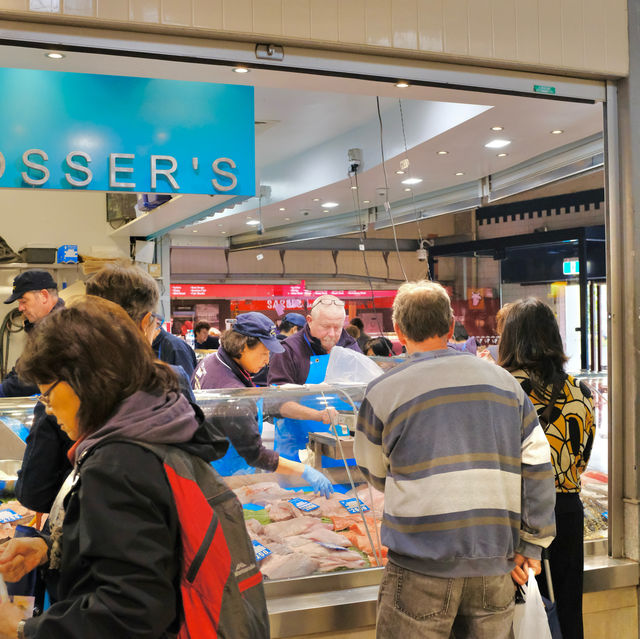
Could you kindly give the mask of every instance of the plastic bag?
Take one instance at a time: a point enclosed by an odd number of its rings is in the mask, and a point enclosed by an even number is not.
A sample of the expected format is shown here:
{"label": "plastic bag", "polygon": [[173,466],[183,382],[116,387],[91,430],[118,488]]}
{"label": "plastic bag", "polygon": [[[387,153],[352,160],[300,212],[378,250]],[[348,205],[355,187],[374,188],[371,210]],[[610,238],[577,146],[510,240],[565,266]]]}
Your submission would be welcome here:
{"label": "plastic bag", "polygon": [[524,589],[524,604],[517,604],[515,608],[513,625],[515,639],[552,639],[549,625],[547,615],[533,570],[529,568],[527,585]]}
{"label": "plastic bag", "polygon": [[359,352],[339,346],[335,346],[331,349],[325,378],[325,382],[329,384],[344,383],[368,383],[383,373],[383,369],[366,356]]}

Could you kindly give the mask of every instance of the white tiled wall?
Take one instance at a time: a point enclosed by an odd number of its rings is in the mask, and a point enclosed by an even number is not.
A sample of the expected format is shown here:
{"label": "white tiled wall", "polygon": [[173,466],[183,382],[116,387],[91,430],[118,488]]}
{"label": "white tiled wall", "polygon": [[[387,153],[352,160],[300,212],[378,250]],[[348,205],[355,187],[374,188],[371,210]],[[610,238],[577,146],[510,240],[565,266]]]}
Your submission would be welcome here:
{"label": "white tiled wall", "polygon": [[48,15],[65,18],[68,23],[107,27],[111,26],[138,29],[165,27],[186,34],[232,37],[239,34],[263,41],[332,47],[336,44],[355,51],[381,51],[420,54],[428,58],[466,62],[473,60],[495,65],[532,65],[541,69],[624,77],[628,69],[627,0],[75,0],[0,0],[0,19],[36,19],[46,22]]}

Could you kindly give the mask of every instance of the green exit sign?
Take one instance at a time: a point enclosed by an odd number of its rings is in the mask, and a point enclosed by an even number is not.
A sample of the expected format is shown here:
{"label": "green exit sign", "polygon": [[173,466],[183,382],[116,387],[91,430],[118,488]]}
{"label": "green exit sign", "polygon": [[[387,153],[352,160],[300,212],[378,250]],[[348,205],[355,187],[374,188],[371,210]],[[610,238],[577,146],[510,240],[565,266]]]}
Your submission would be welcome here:
{"label": "green exit sign", "polygon": [[534,85],[534,92],[543,94],[554,95],[556,94],[556,90],[554,86],[540,85]]}
{"label": "green exit sign", "polygon": [[569,276],[575,275],[579,275],[579,260],[576,258],[568,258],[563,261],[563,274]]}

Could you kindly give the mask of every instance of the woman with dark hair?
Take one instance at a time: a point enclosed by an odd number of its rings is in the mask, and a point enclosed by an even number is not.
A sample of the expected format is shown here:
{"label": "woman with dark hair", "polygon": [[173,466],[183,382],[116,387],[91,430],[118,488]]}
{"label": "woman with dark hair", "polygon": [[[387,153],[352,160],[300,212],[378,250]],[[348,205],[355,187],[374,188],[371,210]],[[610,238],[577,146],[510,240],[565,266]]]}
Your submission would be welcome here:
{"label": "woman with dark hair", "polygon": [[[552,310],[539,299],[529,298],[510,304],[504,320],[499,347],[499,363],[516,377],[536,408],[550,445],[556,485],[556,537],[548,549],[552,579],[563,639],[582,639],[583,534],[584,518],[580,494],[581,484],[580,477],[589,460],[595,431],[591,393],[585,385],[563,371],[566,359],[558,326]],[[547,595],[546,580],[543,573],[538,579],[541,591]]]}
{"label": "woman with dark hair", "polygon": [[[272,352],[278,353],[285,351],[277,337],[275,326],[269,318],[259,312],[249,312],[238,315],[231,329],[225,331],[221,337],[221,345],[217,352],[203,359],[194,372],[193,383],[195,389],[250,388],[255,386],[252,376],[267,366]],[[301,476],[315,491],[328,497],[334,491],[331,483],[321,472],[309,466],[281,457],[277,451],[268,449],[263,445],[256,413],[256,407],[253,401],[236,401],[228,405],[223,405],[211,416],[227,436],[237,452],[249,466],[284,474]],[[233,451],[229,451],[226,458],[219,463],[224,465],[225,475],[242,469],[241,460],[233,460]]]}
{"label": "woman with dark hair", "polygon": [[[86,296],[39,322],[17,365],[20,378],[39,385],[41,401],[74,443],[68,454],[74,468],[58,494],[50,514],[50,536],[12,539],[0,552],[0,575],[13,582],[34,568],[44,564],[57,575],[57,602],[39,617],[21,621],[22,613],[14,604],[0,603],[0,636],[51,639],[169,638],[179,632],[181,620],[180,577],[180,525],[173,496],[161,459],[135,442],[177,447],[208,462],[225,453],[226,441],[214,438],[179,391],[176,373],[157,359],[138,328],[121,307],[101,298]],[[202,632],[215,634],[215,627]]]}
{"label": "woman with dark hair", "polygon": [[390,340],[385,337],[371,338],[365,345],[363,352],[368,356],[380,356],[387,357],[393,355],[393,346]]}

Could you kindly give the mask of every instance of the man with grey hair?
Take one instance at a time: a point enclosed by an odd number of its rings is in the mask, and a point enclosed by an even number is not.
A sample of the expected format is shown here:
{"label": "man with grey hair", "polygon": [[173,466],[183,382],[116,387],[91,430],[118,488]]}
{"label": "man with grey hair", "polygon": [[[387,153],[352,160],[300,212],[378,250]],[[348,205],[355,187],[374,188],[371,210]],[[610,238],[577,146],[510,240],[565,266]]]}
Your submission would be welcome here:
{"label": "man with grey hair", "polygon": [[512,637],[515,583],[526,583],[528,568],[539,574],[541,549],[549,545],[555,534],[554,512],[555,492],[549,446],[532,404],[515,379],[507,371],[471,355],[446,347],[455,327],[450,301],[445,289],[435,282],[422,281],[402,284],[393,304],[393,326],[401,343],[407,347],[408,360],[370,383],[359,412],[355,442],[356,462],[369,482],[385,494],[382,541],[389,549],[389,560],[380,587],[377,617],[377,638],[406,637],[500,639]]}
{"label": "man with grey hair", "polygon": [[[361,352],[356,340],[344,330],[346,315],[344,302],[334,295],[325,294],[318,297],[311,305],[307,319],[307,324],[300,330],[282,342],[284,353],[274,353],[269,364],[268,383],[277,385],[289,383],[300,384],[319,382],[325,380],[309,378],[312,358],[329,354],[335,345]],[[280,414],[289,419],[276,430],[276,444],[282,456],[298,460],[298,451],[306,446],[310,426],[301,421],[292,422],[288,420],[302,420],[329,424],[337,422],[337,411],[332,407],[326,407],[321,410],[295,402],[286,402],[280,408]]]}

